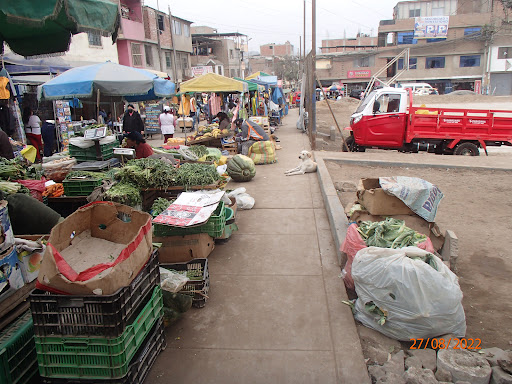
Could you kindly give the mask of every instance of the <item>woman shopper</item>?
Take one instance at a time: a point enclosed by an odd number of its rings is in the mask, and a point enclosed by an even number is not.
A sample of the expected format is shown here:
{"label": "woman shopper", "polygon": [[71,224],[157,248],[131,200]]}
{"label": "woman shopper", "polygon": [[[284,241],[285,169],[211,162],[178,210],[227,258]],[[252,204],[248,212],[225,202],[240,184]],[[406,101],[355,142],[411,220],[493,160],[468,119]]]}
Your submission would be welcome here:
{"label": "woman shopper", "polygon": [[163,113],[159,115],[159,123],[161,132],[164,136],[164,144],[166,144],[168,139],[173,137],[177,121],[174,116],[171,112],[169,106],[163,106]]}
{"label": "woman shopper", "polygon": [[41,130],[41,121],[38,116],[35,115],[30,107],[24,107],[23,113],[22,120],[24,124],[27,139],[30,145],[34,146],[36,149],[36,160],[41,160],[41,151],[43,147],[42,141]]}

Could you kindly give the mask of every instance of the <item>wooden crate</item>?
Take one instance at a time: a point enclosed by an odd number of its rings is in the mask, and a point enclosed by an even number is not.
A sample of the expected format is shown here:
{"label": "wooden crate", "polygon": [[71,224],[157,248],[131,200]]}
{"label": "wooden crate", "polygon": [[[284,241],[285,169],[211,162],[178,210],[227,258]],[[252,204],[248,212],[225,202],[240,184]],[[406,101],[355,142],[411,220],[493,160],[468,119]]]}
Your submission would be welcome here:
{"label": "wooden crate", "polygon": [[226,144],[222,145],[222,149],[225,150],[229,151],[229,155],[236,155],[238,152],[238,145],[235,141],[235,143]]}

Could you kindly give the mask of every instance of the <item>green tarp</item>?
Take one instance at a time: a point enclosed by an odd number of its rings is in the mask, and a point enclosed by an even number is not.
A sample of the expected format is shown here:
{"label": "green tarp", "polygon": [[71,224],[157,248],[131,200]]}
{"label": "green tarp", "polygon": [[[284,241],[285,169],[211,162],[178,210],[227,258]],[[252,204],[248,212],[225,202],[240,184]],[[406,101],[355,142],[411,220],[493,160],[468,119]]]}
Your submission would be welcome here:
{"label": "green tarp", "polygon": [[249,90],[250,91],[257,91],[259,90],[258,87],[265,89],[257,84],[253,82],[236,77],[234,77],[235,80],[242,81],[248,84]]}
{"label": "green tarp", "polygon": [[119,23],[118,4],[107,0],[4,0],[0,4],[0,44],[3,51],[3,42],[6,42],[15,53],[25,56],[30,56],[50,54],[67,51],[72,34],[88,31],[98,33],[104,36],[112,35],[115,40]]}

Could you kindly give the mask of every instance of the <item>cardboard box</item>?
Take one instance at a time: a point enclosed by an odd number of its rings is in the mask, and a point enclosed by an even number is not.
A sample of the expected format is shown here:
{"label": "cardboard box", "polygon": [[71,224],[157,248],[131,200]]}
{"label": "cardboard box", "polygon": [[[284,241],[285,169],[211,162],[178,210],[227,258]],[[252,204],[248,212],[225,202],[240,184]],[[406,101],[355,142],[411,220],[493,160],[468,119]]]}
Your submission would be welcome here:
{"label": "cardboard box", "polygon": [[[16,236],[16,246],[18,259],[21,264],[24,281],[28,284],[37,279],[44,254],[47,246],[37,241],[43,238],[47,239],[50,236],[32,236]],[[38,249],[35,245],[23,243],[25,239],[33,242],[37,242],[40,246]]]}
{"label": "cardboard box", "polygon": [[168,263],[187,262],[194,259],[201,258],[207,258],[213,250],[215,245],[214,239],[204,232],[200,234],[196,234],[184,236],[156,237],[152,240],[156,243],[162,243],[162,246],[159,250],[159,261],[163,264]]}
{"label": "cardboard box", "polygon": [[81,295],[111,295],[121,287],[128,286],[147,262],[152,252],[152,232],[150,215],[127,206],[108,202],[95,202],[80,208],[52,229],[38,277],[37,288],[54,292]]}
{"label": "cardboard box", "polygon": [[[443,246],[445,239],[437,224],[427,222],[427,221],[417,215],[392,215],[393,218],[404,221],[406,226],[430,238],[435,250],[439,252]],[[359,223],[363,221],[368,221],[375,222],[384,221],[386,217],[390,217],[390,215],[384,216],[372,215],[365,211],[356,211],[350,218],[350,220]]]}
{"label": "cardboard box", "polygon": [[7,251],[0,254],[0,301],[8,297],[17,290],[23,287],[25,284],[20,263],[17,256],[16,248],[12,245]]}
{"label": "cardboard box", "polygon": [[359,181],[357,193],[358,200],[366,209],[371,215],[415,215],[413,211],[399,199],[397,197],[387,194],[380,186],[378,178],[364,178]]}

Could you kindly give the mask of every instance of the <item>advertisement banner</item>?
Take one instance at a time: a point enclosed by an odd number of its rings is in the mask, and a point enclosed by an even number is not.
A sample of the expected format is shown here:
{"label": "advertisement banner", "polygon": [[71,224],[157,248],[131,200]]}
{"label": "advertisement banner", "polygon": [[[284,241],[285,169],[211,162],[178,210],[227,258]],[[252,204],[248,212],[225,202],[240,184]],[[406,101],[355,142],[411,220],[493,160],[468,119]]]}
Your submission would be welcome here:
{"label": "advertisement banner", "polygon": [[429,17],[416,17],[415,22],[414,39],[424,39],[447,38],[448,29],[449,21],[449,16],[431,16]]}
{"label": "advertisement banner", "polygon": [[477,94],[481,94],[482,88],[481,90],[482,80],[475,80],[474,85],[474,92]]}
{"label": "advertisement banner", "polygon": [[195,77],[196,77],[209,73],[213,73],[213,69],[212,66],[194,66],[196,67],[191,67],[192,76]]}
{"label": "advertisement banner", "polygon": [[371,70],[352,70],[347,72],[347,78],[351,79],[352,78],[370,78],[371,76]]}

